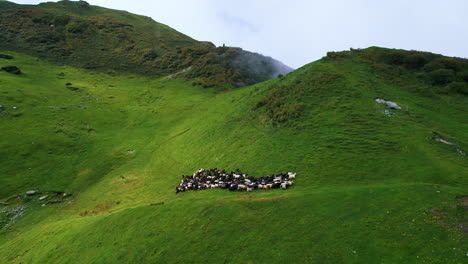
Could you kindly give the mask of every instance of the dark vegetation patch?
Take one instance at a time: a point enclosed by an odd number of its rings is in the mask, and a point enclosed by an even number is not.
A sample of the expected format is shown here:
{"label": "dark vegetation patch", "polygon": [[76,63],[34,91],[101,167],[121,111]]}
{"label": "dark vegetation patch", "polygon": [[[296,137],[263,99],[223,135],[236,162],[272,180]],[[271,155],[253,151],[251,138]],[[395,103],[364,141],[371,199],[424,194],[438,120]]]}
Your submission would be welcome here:
{"label": "dark vegetation patch", "polygon": [[292,119],[299,117],[304,110],[305,106],[305,103],[290,102],[287,91],[288,89],[284,87],[279,87],[272,91],[264,98],[257,102],[254,108],[254,110],[264,107],[266,110],[262,116],[262,119],[266,120],[270,120],[276,125],[280,124]]}
{"label": "dark vegetation patch", "polygon": [[324,60],[331,60],[350,59],[359,62],[363,62],[370,65],[370,69],[386,80],[404,86],[410,86],[409,80],[415,77],[423,84],[414,86],[416,91],[424,95],[443,94],[453,94],[468,95],[468,60],[454,57],[447,57],[440,55],[427,52],[399,50],[394,49],[374,48],[369,48],[363,50],[351,49],[351,51],[333,52],[328,53]]}
{"label": "dark vegetation patch", "polygon": [[9,60],[13,59],[13,56],[12,56],[5,54],[0,54],[0,59],[5,59]]}
{"label": "dark vegetation patch", "polygon": [[94,129],[88,129],[88,134],[92,136],[93,136],[97,135],[97,131]]}
{"label": "dark vegetation patch", "polygon": [[80,212],[79,215],[83,217],[85,216],[89,216],[96,215],[107,212],[114,207],[119,204],[120,204],[120,201],[115,201],[117,202],[103,203],[99,204],[92,208],[91,209]]}
{"label": "dark vegetation patch", "polygon": [[433,222],[439,224],[452,231],[461,233],[464,237],[468,237],[468,195],[458,195],[450,204],[440,207],[434,207],[424,212],[427,222]]}
{"label": "dark vegetation patch", "polygon": [[79,91],[80,89],[80,88],[67,85],[67,87],[66,85],[67,89],[71,90],[72,91]]}
{"label": "dark vegetation patch", "polygon": [[265,96],[262,97],[254,106],[252,110],[260,113],[260,118],[264,121],[271,122],[273,126],[279,126],[284,124],[288,121],[292,121],[300,117],[308,105],[306,98],[315,92],[319,92],[320,93],[328,90],[330,85],[334,83],[338,83],[342,80],[342,76],[336,73],[330,72],[323,72],[308,76],[301,76],[301,80],[298,79],[293,81],[276,83]]}
{"label": "dark vegetation patch", "polygon": [[20,69],[16,66],[5,66],[0,69],[6,72],[18,75],[22,73]]}

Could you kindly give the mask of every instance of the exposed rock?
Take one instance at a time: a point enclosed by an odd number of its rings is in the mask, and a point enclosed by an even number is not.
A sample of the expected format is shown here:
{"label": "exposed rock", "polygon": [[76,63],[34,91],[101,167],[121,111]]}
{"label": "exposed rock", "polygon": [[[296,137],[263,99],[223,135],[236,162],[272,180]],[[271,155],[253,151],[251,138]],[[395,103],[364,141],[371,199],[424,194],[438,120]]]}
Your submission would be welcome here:
{"label": "exposed rock", "polygon": [[1,70],[6,71],[6,72],[18,75],[21,74],[21,70],[18,67],[14,66],[4,66],[6,67],[2,67]]}
{"label": "exposed rock", "polygon": [[385,111],[384,109],[384,113],[387,117],[391,117],[393,114],[390,110],[386,109]]}
{"label": "exposed rock", "polygon": [[130,150],[127,150],[127,154],[130,155],[132,155],[136,153],[136,151],[132,149],[128,149]]}
{"label": "exposed rock", "polygon": [[6,228],[10,226],[13,222],[24,215],[26,211],[26,207],[24,206],[19,206],[19,207],[8,209],[0,210],[0,214],[4,214],[8,218],[8,222],[2,227],[1,225],[0,228]]}
{"label": "exposed rock", "polygon": [[436,142],[440,142],[448,145],[455,145],[455,143],[450,142],[443,139],[439,137],[434,137],[434,139]]}
{"label": "exposed rock", "polygon": [[12,56],[5,54],[0,54],[0,59],[6,59],[10,60],[13,59],[13,56]]}
{"label": "exposed rock", "polygon": [[453,146],[457,144],[448,141],[443,138],[439,133],[435,132],[433,132],[433,136],[434,135],[431,139],[437,142],[443,143],[448,145],[452,145]]}
{"label": "exposed rock", "polygon": [[30,196],[38,194],[38,191],[34,190],[29,190],[31,191],[27,191],[26,194],[26,195],[30,195]]}
{"label": "exposed rock", "polygon": [[398,109],[398,110],[402,108],[397,104],[395,102],[387,101],[386,103],[389,108],[394,109]]}
{"label": "exposed rock", "polygon": [[4,106],[0,104],[0,112],[4,111],[5,109],[5,107]]}
{"label": "exposed rock", "polygon": [[45,196],[41,196],[39,199],[39,201],[41,201],[47,199],[48,196],[46,194]]}
{"label": "exposed rock", "polygon": [[0,202],[0,206],[8,206],[9,204],[4,202]]}
{"label": "exposed rock", "polygon": [[449,141],[445,139],[439,134],[437,132],[433,132],[434,136],[430,139],[436,142],[442,143],[451,146],[453,146],[455,151],[459,154],[459,155],[464,156],[466,155],[465,151],[464,151],[460,148],[459,144],[452,142]]}
{"label": "exposed rock", "polygon": [[383,103],[387,104],[388,107],[392,109],[395,109],[400,110],[401,108],[397,103],[380,98],[376,98],[375,101],[378,103]]}

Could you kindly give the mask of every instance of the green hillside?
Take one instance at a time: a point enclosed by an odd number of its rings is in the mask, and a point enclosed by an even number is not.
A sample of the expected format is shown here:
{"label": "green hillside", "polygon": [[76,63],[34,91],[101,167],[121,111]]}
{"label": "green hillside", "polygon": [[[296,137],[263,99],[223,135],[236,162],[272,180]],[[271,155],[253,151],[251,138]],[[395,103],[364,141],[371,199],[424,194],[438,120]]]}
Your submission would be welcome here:
{"label": "green hillside", "polygon": [[84,1],[65,1],[45,3],[37,5],[19,5],[6,1],[1,1],[0,9],[0,48],[22,52],[42,58],[55,63],[74,66],[113,74],[115,71],[137,73],[147,76],[158,77],[170,75],[189,80],[206,87],[223,86],[228,88],[249,85],[274,78],[279,74],[285,74],[293,70],[277,60],[237,48],[223,47],[215,47],[211,42],[199,42],[165,25],[159,23],[148,17],[136,15],[123,11],[113,10],[91,5]]}
{"label": "green hillside", "polygon": [[[14,65],[22,71],[19,75],[0,70],[0,126],[3,139],[0,143],[0,201],[10,205],[0,207],[0,263],[449,263],[466,262],[467,198],[468,103],[465,74],[468,61],[433,54],[376,48],[333,53],[282,78],[219,93],[219,87],[203,88],[189,80],[161,78],[157,79],[128,74],[112,74],[58,65],[20,53],[3,50],[0,54],[11,55],[14,59],[0,59],[0,68]],[[238,168],[255,176],[291,171],[298,172],[294,186],[287,190],[257,190],[253,192],[230,192],[219,189],[173,193],[181,174],[190,174],[197,168]],[[378,97],[397,103],[403,109],[397,110],[375,102]],[[26,196],[25,192],[35,188],[41,195]],[[49,197],[42,201],[37,200],[43,193]],[[11,222],[11,217],[25,213]],[[454,144],[449,146],[437,138]]]}

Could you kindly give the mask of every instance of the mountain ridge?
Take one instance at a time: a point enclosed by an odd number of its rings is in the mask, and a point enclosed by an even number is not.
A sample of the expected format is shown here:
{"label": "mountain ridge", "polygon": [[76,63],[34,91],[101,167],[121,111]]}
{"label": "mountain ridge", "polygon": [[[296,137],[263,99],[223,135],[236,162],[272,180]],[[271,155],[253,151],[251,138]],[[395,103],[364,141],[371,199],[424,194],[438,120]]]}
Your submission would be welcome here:
{"label": "mountain ridge", "polygon": [[205,87],[224,86],[238,87],[249,85],[277,77],[278,74],[285,74],[293,70],[276,60],[256,53],[247,52],[239,48],[215,47],[211,42],[199,42],[165,25],[159,23],[148,17],[135,15],[125,11],[113,10],[87,4],[86,2],[62,1],[35,5],[17,5],[10,2],[1,2],[0,7],[0,31],[5,33],[0,37],[0,48],[25,52],[58,63],[98,70],[114,70],[120,72],[130,72],[157,77],[170,75],[192,67],[184,76]]}

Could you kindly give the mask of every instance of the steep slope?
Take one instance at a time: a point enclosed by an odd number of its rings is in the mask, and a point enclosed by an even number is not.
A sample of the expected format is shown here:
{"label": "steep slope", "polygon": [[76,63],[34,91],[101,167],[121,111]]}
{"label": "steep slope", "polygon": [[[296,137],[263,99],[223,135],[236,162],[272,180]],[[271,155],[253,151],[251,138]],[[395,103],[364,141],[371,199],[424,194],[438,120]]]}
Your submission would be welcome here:
{"label": "steep slope", "polygon": [[[292,69],[269,57],[235,48],[216,47],[210,42],[199,42],[165,25],[155,22],[151,18],[132,14],[124,11],[118,11],[90,5],[84,1],[62,1],[55,3],[44,3],[36,6],[18,5],[3,0],[0,4],[0,48],[24,52],[58,63],[91,69],[138,73],[150,76],[163,76],[184,71],[186,73],[178,77],[189,77],[204,86],[244,86],[275,78],[279,73],[286,74]],[[256,71],[249,71],[253,68],[260,69]]]}
{"label": "steep slope", "polygon": [[[133,76],[115,76],[51,64],[18,53],[2,52],[13,56],[13,60],[0,60],[1,66],[16,65],[24,74],[0,73],[0,103],[5,107],[0,116],[0,126],[5,139],[0,146],[0,200],[12,203],[8,208],[26,205],[26,214],[0,231],[0,263],[219,263],[403,263],[462,263],[468,249],[465,242],[467,178],[468,170],[465,153],[468,148],[467,98],[462,89],[445,89],[455,82],[463,88],[463,67],[454,70],[454,79],[449,83],[436,82],[422,69],[433,60],[456,61],[466,65],[464,60],[435,55],[421,67],[413,68],[381,59],[395,52],[405,57],[420,53],[372,48],[349,52],[333,53],[280,79],[222,93],[215,89],[204,89],[182,80],[137,78]],[[255,176],[296,170],[298,177],[292,189],[245,193],[210,190],[173,194],[182,174],[188,174],[201,167],[238,168]],[[41,191],[52,190],[74,194],[65,203],[43,207],[38,199],[24,199],[24,192],[35,187]],[[397,110],[376,102],[376,97],[394,101],[403,108]],[[437,141],[434,132],[445,140],[456,144],[451,146]]]}

